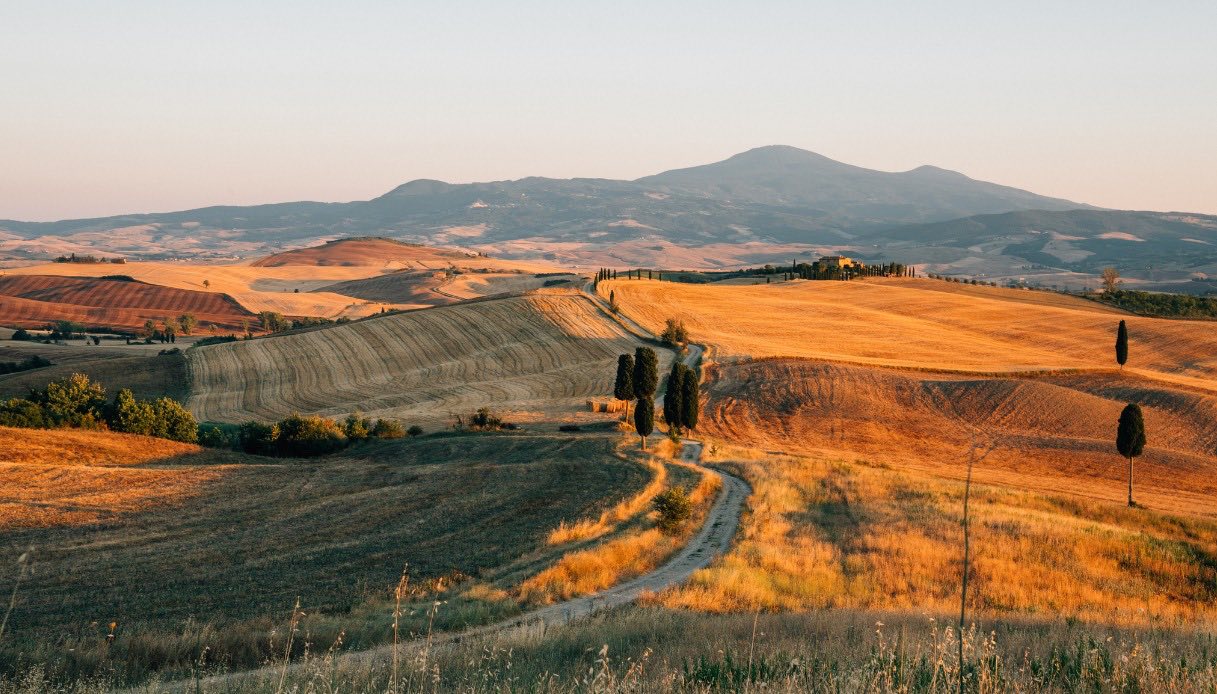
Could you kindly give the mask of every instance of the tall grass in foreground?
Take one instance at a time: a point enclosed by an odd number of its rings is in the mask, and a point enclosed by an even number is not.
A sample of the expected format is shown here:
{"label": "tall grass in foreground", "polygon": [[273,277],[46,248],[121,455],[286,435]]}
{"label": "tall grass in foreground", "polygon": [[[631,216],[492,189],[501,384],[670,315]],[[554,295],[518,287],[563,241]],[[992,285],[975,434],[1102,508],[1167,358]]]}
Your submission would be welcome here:
{"label": "tall grass in foreground", "polygon": [[[954,691],[960,671],[956,655],[960,632],[931,616],[830,610],[806,614],[703,615],[659,609],[626,608],[558,629],[522,628],[490,637],[403,645],[395,661],[389,648],[371,654],[343,656],[321,643],[290,668],[274,666],[251,673],[224,676],[202,671],[186,682],[149,684],[134,691],[153,692],[313,693],[492,692],[817,692],[944,693]],[[965,692],[1213,692],[1217,686],[1217,637],[1196,633],[1083,627],[1061,623],[998,621],[983,633],[970,628],[963,632]],[[0,694],[107,691],[103,679],[51,687],[36,668],[0,684]]]}

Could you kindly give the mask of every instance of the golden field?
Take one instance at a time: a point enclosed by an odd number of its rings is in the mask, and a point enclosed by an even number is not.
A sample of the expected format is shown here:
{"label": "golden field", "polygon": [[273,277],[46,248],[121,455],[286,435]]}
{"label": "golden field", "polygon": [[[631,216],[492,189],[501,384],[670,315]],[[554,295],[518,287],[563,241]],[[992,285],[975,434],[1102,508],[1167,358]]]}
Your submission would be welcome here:
{"label": "golden field", "polygon": [[1007,289],[969,286],[968,291],[944,291],[942,282],[925,279],[869,279],[849,282],[797,281],[755,286],[696,285],[644,280],[600,282],[598,292],[605,297],[614,291],[624,314],[652,331],[660,332],[667,318],[682,317],[695,341],[711,345],[719,361],[742,358],[797,357],[879,366],[976,373],[1014,373],[1044,370],[1116,370],[1113,347],[1118,320],[1126,319],[1131,337],[1130,359],[1125,371],[1206,390],[1217,390],[1217,333],[1205,322],[1145,318],[1128,315],[1072,296]]}

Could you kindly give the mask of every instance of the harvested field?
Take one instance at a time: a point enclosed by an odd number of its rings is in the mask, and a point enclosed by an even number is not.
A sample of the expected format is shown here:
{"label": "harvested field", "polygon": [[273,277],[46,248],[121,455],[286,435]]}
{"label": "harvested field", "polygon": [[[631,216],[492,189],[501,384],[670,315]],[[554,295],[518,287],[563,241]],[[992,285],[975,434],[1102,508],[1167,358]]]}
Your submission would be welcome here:
{"label": "harvested field", "polygon": [[132,262],[122,265],[84,265],[56,263],[5,270],[8,275],[37,274],[83,276],[101,276],[119,273],[150,284],[196,291],[228,294],[243,307],[252,312],[273,311],[295,316],[349,317],[354,318],[379,312],[381,305],[329,292],[312,291],[327,284],[379,274],[381,269],[366,267],[326,267],[306,266],[256,267],[248,265],[208,265],[164,262]]}
{"label": "harvested field", "polygon": [[[295,411],[338,417],[357,409],[374,416],[392,416],[410,423],[445,426],[457,415],[467,416],[479,407],[490,407],[512,422],[561,421],[598,421],[605,418],[587,411],[586,399],[610,394],[617,355],[633,351],[638,342],[577,292],[549,292],[379,317],[327,329],[193,349],[187,353],[192,385],[189,407],[203,420],[235,422],[250,419],[274,420]],[[661,350],[664,370],[672,356]]]}
{"label": "harvested field", "polygon": [[711,344],[719,360],[762,357],[802,357],[878,366],[981,373],[1001,373],[1064,369],[1115,370],[1114,341],[1118,320],[1126,318],[1131,336],[1131,355],[1126,371],[1208,390],[1217,390],[1217,330],[1207,323],[1126,316],[1084,300],[1061,295],[982,287],[945,291],[939,280],[869,280],[848,282],[800,281],[754,286],[692,285],[653,281],[610,281],[598,285],[602,297],[614,290],[623,313],[655,332],[661,331],[667,318],[679,317],[686,321],[692,340]]}
{"label": "harvested field", "polygon": [[145,322],[192,312],[199,321],[224,330],[235,330],[252,315],[230,297],[218,293],[184,290],[139,282],[98,278],[84,278],[41,275],[9,275],[0,277],[0,323],[23,327],[42,327],[56,320],[70,320],[91,327],[107,327],[132,330],[142,327]]}
{"label": "harvested field", "polygon": [[[391,636],[392,589],[407,564],[410,580],[402,627],[405,633],[426,627],[432,597],[442,592],[445,606],[434,622],[439,630],[517,610],[501,589],[555,561],[565,549],[548,545],[548,536],[565,519],[597,517],[640,492],[652,476],[647,468],[617,454],[618,436],[453,435],[372,443],[318,461],[280,460],[202,451],[197,447],[97,432],[41,432],[0,429],[0,443],[26,453],[39,446],[38,456],[0,464],[8,496],[0,536],[0,551],[7,563],[32,545],[35,571],[21,587],[21,602],[8,626],[13,637],[0,644],[0,668],[10,668],[19,658],[44,657],[67,670],[97,668],[121,679],[147,676],[148,668],[186,669],[207,645],[209,662],[249,668],[272,656],[268,645],[288,620],[298,595],[307,618],[301,629],[328,646],[345,630],[344,647],[377,646]],[[104,636],[110,621],[118,622],[118,640],[106,654]],[[76,449],[84,459],[61,454]]]}
{"label": "harvested field", "polygon": [[964,475],[970,427],[997,444],[975,475],[982,482],[1119,503],[1126,499],[1126,465],[1114,448],[1115,427],[1121,409],[1130,401],[1142,404],[1150,443],[1137,462],[1137,500],[1145,506],[1174,513],[1217,517],[1217,395],[1130,374],[1049,374],[1035,378],[959,377],[787,359],[768,359],[713,368],[702,428],[706,433],[759,449],[799,453],[819,451],[957,478]]}

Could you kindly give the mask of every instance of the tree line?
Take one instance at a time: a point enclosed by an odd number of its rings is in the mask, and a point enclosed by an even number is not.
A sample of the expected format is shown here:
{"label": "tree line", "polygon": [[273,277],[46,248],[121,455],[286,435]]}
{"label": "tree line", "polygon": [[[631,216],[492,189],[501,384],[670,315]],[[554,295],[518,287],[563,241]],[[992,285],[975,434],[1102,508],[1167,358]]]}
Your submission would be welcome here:
{"label": "tree line", "polygon": [[105,387],[76,372],[68,377],[52,381],[41,389],[31,389],[27,398],[13,398],[0,403],[0,426],[43,429],[74,428],[104,430],[150,436],[191,443],[198,440],[198,427],[193,415],[177,401],[167,397],[150,400],[137,400],[129,389],[120,389],[111,400],[107,401]]}
{"label": "tree line", "polygon": [[266,423],[251,421],[238,425],[209,425],[200,433],[199,442],[204,446],[242,451],[249,454],[278,457],[313,457],[338,452],[354,444],[375,439],[385,440],[422,435],[423,430],[416,425],[406,430],[398,420],[384,418],[373,420],[356,412],[339,421],[315,415],[301,415],[296,413],[276,422]]}

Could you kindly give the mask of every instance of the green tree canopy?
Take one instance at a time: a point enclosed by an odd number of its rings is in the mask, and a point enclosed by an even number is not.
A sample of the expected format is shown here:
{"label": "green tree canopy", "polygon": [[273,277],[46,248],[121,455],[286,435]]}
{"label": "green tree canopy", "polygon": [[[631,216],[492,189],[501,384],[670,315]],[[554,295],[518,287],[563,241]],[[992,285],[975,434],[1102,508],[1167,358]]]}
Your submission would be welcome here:
{"label": "green tree canopy", "polygon": [[633,384],[634,393],[636,398],[653,398],[658,386],[658,360],[655,350],[649,347],[638,347],[635,352],[634,359]]}
{"label": "green tree canopy", "polygon": [[1122,368],[1125,364],[1128,357],[1128,333],[1125,320],[1121,320],[1118,327],[1116,343],[1115,342],[1116,361]]}
{"label": "green tree canopy", "polygon": [[628,354],[621,354],[618,359],[617,371],[614,388],[614,398],[625,401],[633,400],[635,396],[633,384],[634,358]]}
{"label": "green tree canopy", "polygon": [[645,451],[647,437],[654,431],[654,401],[650,398],[640,398],[637,402],[634,417],[634,422],[637,433],[640,435],[642,447]]}

